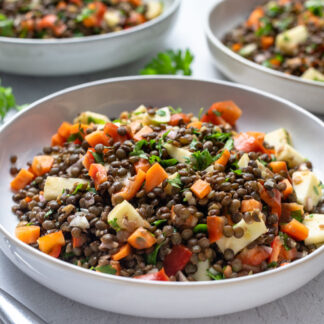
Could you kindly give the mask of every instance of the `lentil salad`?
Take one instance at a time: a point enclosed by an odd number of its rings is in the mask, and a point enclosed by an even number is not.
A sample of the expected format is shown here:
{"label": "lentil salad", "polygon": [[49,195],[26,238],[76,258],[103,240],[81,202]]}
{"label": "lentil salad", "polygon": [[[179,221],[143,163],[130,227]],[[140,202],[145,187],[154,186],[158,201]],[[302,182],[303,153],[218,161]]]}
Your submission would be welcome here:
{"label": "lentil salad", "polygon": [[222,42],[233,51],[245,58],[263,66],[291,75],[314,81],[324,81],[324,0],[272,0],[255,8],[245,22],[239,25],[225,35]]}
{"label": "lentil salad", "polygon": [[28,169],[17,169],[17,156],[11,156],[12,167],[10,171],[15,177],[10,186],[15,191],[13,211],[20,220],[15,232],[17,238],[49,255],[91,270],[117,275],[152,280],[195,281],[228,279],[260,272],[285,265],[310,253],[324,241],[324,221],[321,183],[312,171],[312,166],[292,145],[289,133],[281,128],[266,134],[258,132],[237,132],[235,124],[242,111],[233,101],[215,102],[202,117],[182,113],[179,108],[165,107],[161,108],[141,106],[131,112],[123,112],[117,120],[111,121],[106,116],[91,112],[83,112],[71,123],[63,122],[47,147],[28,164]]}
{"label": "lentil salad", "polygon": [[157,17],[162,13],[163,9],[162,2],[151,0],[145,2],[141,0],[47,0],[43,1],[35,0],[4,0],[0,2],[0,36],[9,37],[42,39],[79,37],[102,34],[118,31],[142,24]]}

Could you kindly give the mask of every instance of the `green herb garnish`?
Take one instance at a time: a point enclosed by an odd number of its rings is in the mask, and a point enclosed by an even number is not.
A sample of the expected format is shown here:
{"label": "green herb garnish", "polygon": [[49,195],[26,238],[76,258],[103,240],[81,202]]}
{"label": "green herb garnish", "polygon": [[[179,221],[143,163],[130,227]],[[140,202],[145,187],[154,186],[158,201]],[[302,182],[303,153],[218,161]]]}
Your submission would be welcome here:
{"label": "green herb garnish", "polygon": [[234,146],[234,142],[233,138],[229,138],[226,142],[224,146],[224,149],[228,149],[226,150],[230,151],[232,150]]}
{"label": "green herb garnish", "polygon": [[212,140],[214,139],[220,142],[224,142],[229,139],[230,139],[232,135],[230,134],[232,133],[227,133],[217,132],[210,135],[208,135],[203,139],[208,140]]}
{"label": "green herb garnish", "polygon": [[115,275],[117,271],[117,270],[110,265],[105,265],[103,266],[99,266],[95,267],[95,269],[96,271],[104,273],[109,274]]}
{"label": "green herb garnish", "polygon": [[166,116],[166,112],[164,110],[160,109],[156,111],[156,113],[157,115],[162,117],[165,116]]}
{"label": "green herb garnish", "polygon": [[209,270],[207,270],[207,275],[213,280],[220,280],[224,279],[224,275],[221,273],[214,274]]}
{"label": "green herb garnish", "polygon": [[289,237],[286,233],[280,232],[279,233],[279,237],[282,239],[284,248],[288,251],[291,249],[287,244],[287,240]]}
{"label": "green herb garnish", "polygon": [[51,209],[45,213],[44,218],[47,218],[55,212]]}
{"label": "green herb garnish", "polygon": [[268,270],[270,268],[276,268],[278,264],[276,264],[278,263],[274,261],[270,263],[267,265]]}
{"label": "green herb garnish", "polygon": [[324,8],[324,1],[322,0],[309,0],[304,3],[306,4],[304,4],[307,9],[315,15],[321,17],[323,16]]}
{"label": "green herb garnish", "polygon": [[179,107],[175,109],[171,106],[168,106],[169,110],[170,110],[171,114],[175,114],[180,113],[182,112],[182,108]]}
{"label": "green herb garnish", "polygon": [[76,21],[78,22],[82,22],[86,19],[91,17],[95,12],[95,10],[87,8],[83,8],[80,14],[78,16],[77,14]]}
{"label": "green herb garnish", "polygon": [[303,220],[303,219],[302,215],[301,210],[296,210],[291,212],[291,217],[297,220],[297,221],[302,222]]}
{"label": "green herb garnish", "polygon": [[108,221],[108,222],[111,227],[117,232],[121,230],[120,226],[118,225],[117,218],[112,219],[114,220]]}
{"label": "green herb garnish", "polygon": [[193,153],[190,160],[193,166],[194,170],[204,170],[216,160],[211,156],[211,155],[207,149],[206,149],[201,152],[199,151]]}
{"label": "green herb garnish", "polygon": [[319,196],[319,192],[318,189],[314,184],[313,189],[317,196],[318,194]]}
{"label": "green herb garnish", "polygon": [[193,232],[196,233],[207,233],[208,230],[207,225],[208,224],[200,224],[196,225],[193,229]]}
{"label": "green herb garnish", "polygon": [[161,219],[163,220],[157,220],[152,223],[151,224],[151,225],[155,226],[159,227],[158,226],[167,222],[167,220],[165,219]]}
{"label": "green herb garnish", "polygon": [[182,184],[180,175],[178,173],[177,176],[173,179],[167,179],[167,182],[171,184],[171,186],[178,188],[181,188]]}
{"label": "green herb garnish", "polygon": [[158,53],[156,57],[152,59],[152,61],[145,66],[145,68],[140,71],[140,74],[145,75],[163,74],[168,75],[177,75],[175,74],[191,75],[192,73],[190,66],[194,58],[189,49],[187,49],[183,54],[181,50],[176,51],[170,50],[164,52]]}
{"label": "green herb garnish", "polygon": [[154,249],[151,253],[146,256],[146,260],[148,264],[156,265],[157,261],[157,259],[158,253],[161,247],[165,242],[164,240],[162,243],[156,245]]}
{"label": "green herb garnish", "polygon": [[148,159],[148,157],[146,153],[142,149],[144,145],[148,145],[148,143],[145,139],[138,141],[135,145],[133,151],[129,154],[132,156],[139,156],[141,158]]}
{"label": "green herb garnish", "polygon": [[195,138],[194,137],[191,143],[190,142],[189,148],[195,150],[196,148],[196,144],[200,142]]}
{"label": "green herb garnish", "polygon": [[104,164],[103,157],[103,155],[96,152],[90,151],[96,162],[96,163],[103,164]]}

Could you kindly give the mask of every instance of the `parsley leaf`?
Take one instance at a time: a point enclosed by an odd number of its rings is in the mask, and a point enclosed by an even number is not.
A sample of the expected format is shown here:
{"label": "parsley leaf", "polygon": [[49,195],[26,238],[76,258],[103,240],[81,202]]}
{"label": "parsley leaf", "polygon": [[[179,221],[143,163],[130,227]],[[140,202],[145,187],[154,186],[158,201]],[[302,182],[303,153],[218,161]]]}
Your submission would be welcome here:
{"label": "parsley leaf", "polygon": [[160,109],[156,111],[156,113],[157,115],[162,117],[165,116],[166,116],[166,112],[164,110]]}
{"label": "parsley leaf", "polygon": [[297,221],[302,222],[303,219],[302,216],[301,210],[294,210],[296,211],[292,211],[290,215],[291,215],[291,217],[296,219]]}
{"label": "parsley leaf", "polygon": [[161,219],[163,220],[157,220],[152,223],[151,224],[151,225],[159,227],[158,226],[166,222],[168,221],[165,219]]}
{"label": "parsley leaf", "polygon": [[276,268],[278,264],[276,264],[278,263],[274,261],[270,263],[269,263],[267,267],[268,269],[271,268]]}
{"label": "parsley leaf", "polygon": [[200,224],[196,225],[193,229],[193,232],[196,233],[202,233],[200,232],[206,233],[208,231],[207,224]]}
{"label": "parsley leaf", "polygon": [[86,19],[91,17],[95,12],[95,10],[94,9],[84,8],[83,8],[80,14],[76,17],[76,21],[78,22],[82,22]]}
{"label": "parsley leaf", "polygon": [[44,218],[46,219],[47,218],[55,212],[51,209],[45,213]]}
{"label": "parsley leaf", "polygon": [[208,135],[204,138],[207,140],[212,140],[214,139],[220,142],[224,142],[229,139],[230,139],[232,135],[230,134],[232,133],[227,133],[217,132],[210,135]]}
{"label": "parsley leaf", "polygon": [[240,169],[235,169],[237,170],[233,170],[234,173],[238,175],[241,175],[242,174],[242,170]]}
{"label": "parsley leaf", "polygon": [[199,111],[198,118],[198,120],[202,120],[201,119],[204,109],[202,106]]}
{"label": "parsley leaf", "polygon": [[77,192],[78,194],[78,191],[83,189],[84,188],[84,184],[82,183],[81,183],[77,184],[77,185],[72,193],[74,196]]}
{"label": "parsley leaf", "polygon": [[199,141],[195,138],[193,138],[192,142],[191,142],[189,147],[191,147],[189,148],[195,150],[196,149],[196,145]]}
{"label": "parsley leaf", "polygon": [[117,232],[121,230],[120,226],[118,225],[117,218],[112,219],[114,220],[108,221],[108,222],[111,227]]}
{"label": "parsley leaf", "polygon": [[166,243],[165,242],[164,240],[163,242],[155,246],[154,250],[149,254],[146,256],[146,260],[148,264],[156,265],[157,261],[157,259],[158,253],[162,245]]}
{"label": "parsley leaf", "polygon": [[110,265],[109,264],[107,265],[99,266],[95,267],[95,269],[96,271],[108,274],[112,274],[112,275],[116,274],[117,270]]}
{"label": "parsley leaf", "polygon": [[168,106],[169,110],[170,110],[171,114],[175,114],[180,113],[182,112],[182,108],[179,107],[175,109],[171,106]]}
{"label": "parsley leaf", "polygon": [[207,270],[207,275],[213,280],[220,280],[224,279],[224,275],[221,273],[213,274],[215,273],[213,273],[209,270]]}
{"label": "parsley leaf", "polygon": [[313,189],[316,195],[319,195],[319,193],[318,189],[314,184]]}
{"label": "parsley leaf", "polygon": [[104,164],[103,158],[102,154],[100,154],[96,152],[91,151],[91,153],[94,158],[96,162],[97,163]]}
{"label": "parsley leaf", "polygon": [[212,113],[219,117],[223,114],[222,113],[216,110],[211,111],[214,112]]}
{"label": "parsley leaf", "polygon": [[286,233],[280,232],[279,231],[279,235],[283,242],[284,249],[285,248],[288,252],[291,248],[287,245],[287,240],[289,237]]}
{"label": "parsley leaf", "polygon": [[183,54],[181,50],[176,51],[168,50],[164,52],[158,53],[156,57],[152,59],[152,61],[145,66],[145,68],[140,71],[140,74],[145,75],[163,74],[170,75],[182,74],[188,76],[192,74],[190,67],[194,57],[188,48]]}
{"label": "parsley leaf", "polygon": [[311,12],[315,15],[321,17],[323,16],[324,8],[324,1],[322,0],[309,0],[305,2],[305,7]]}
{"label": "parsley leaf", "polygon": [[132,156],[139,156],[141,158],[148,159],[148,158],[147,154],[142,150],[143,146],[148,144],[148,143],[145,139],[138,141],[135,145],[133,151],[129,154]]}
{"label": "parsley leaf", "polygon": [[167,182],[171,184],[171,186],[178,188],[181,188],[182,184],[181,179],[179,174],[177,174],[177,176],[173,179],[167,179]]}
{"label": "parsley leaf", "polygon": [[194,152],[191,156],[191,162],[195,171],[200,170],[200,171],[205,169],[216,160],[211,156],[211,155],[207,149],[206,149],[201,152],[200,151]]}
{"label": "parsley leaf", "polygon": [[233,138],[229,138],[226,142],[224,146],[224,149],[228,149],[226,150],[230,151],[232,150],[234,146],[234,142]]}

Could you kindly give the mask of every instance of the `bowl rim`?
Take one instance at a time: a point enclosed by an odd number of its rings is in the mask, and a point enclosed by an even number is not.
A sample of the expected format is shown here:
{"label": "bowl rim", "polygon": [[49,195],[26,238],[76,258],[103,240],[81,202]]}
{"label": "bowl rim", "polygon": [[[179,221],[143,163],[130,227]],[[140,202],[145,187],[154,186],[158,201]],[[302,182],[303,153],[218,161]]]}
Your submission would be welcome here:
{"label": "bowl rim", "polygon": [[113,32],[97,35],[92,35],[81,37],[75,37],[52,39],[42,39],[26,38],[26,39],[14,37],[6,37],[0,36],[0,44],[25,45],[64,45],[68,44],[68,45],[84,43],[89,42],[101,41],[115,38],[120,37],[125,37],[134,33],[142,31],[160,23],[166,20],[176,12],[179,8],[182,0],[171,0],[172,2],[162,13],[161,15],[151,20],[139,25],[126,29],[119,31]]}
{"label": "bowl rim", "polygon": [[[296,82],[302,85],[315,86],[319,88],[324,88],[324,82],[315,81],[303,79],[294,75],[290,75],[268,68],[244,58],[238,54],[232,51],[222,43],[220,39],[216,37],[212,29],[211,22],[211,16],[218,8],[222,3],[226,2],[226,0],[218,0],[210,6],[207,11],[207,18],[204,23],[205,27],[205,33],[207,37],[213,44],[217,48],[232,59],[248,67],[273,76],[279,78],[292,82]],[[262,2],[262,0],[259,1]]]}
{"label": "bowl rim", "polygon": [[[324,252],[324,244],[308,255],[285,266],[262,272],[248,276],[216,281],[182,282],[149,281],[147,280],[130,278],[100,273],[74,265],[62,260],[54,258],[26,244],[19,240],[12,234],[4,228],[0,222],[0,232],[5,238],[28,254],[39,259],[40,262],[48,262],[53,266],[58,267],[62,270],[67,271],[77,271],[81,275],[87,276],[89,279],[111,281],[122,284],[140,285],[166,287],[181,287],[181,289],[190,288],[199,288],[207,286],[223,286],[231,285],[252,280],[261,280],[265,277],[273,276],[297,267],[310,260],[317,257]],[[11,118],[9,121],[0,127],[0,134],[13,123],[29,111],[50,100],[65,94],[71,92],[112,83],[122,83],[128,81],[135,81],[149,80],[153,81],[166,80],[172,81],[177,80],[180,82],[194,82],[212,84],[216,86],[220,85],[232,88],[238,89],[270,99],[286,105],[290,109],[298,111],[318,124],[324,129],[324,122],[309,112],[297,105],[287,100],[258,89],[248,86],[221,80],[216,80],[209,78],[197,78],[181,76],[126,76],[99,80],[85,83],[66,88],[44,97],[34,102]]]}

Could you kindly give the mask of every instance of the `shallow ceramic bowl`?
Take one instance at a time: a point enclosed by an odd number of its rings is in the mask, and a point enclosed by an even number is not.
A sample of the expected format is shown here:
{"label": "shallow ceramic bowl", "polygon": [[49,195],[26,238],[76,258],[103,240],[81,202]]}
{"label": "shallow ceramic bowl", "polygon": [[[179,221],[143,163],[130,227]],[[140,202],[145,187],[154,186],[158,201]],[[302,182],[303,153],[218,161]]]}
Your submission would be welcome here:
{"label": "shallow ceramic bowl", "polygon": [[316,172],[322,180],[324,179],[321,167],[324,155],[321,149],[324,132],[324,124],[311,114],[291,103],[268,94],[239,85],[218,81],[210,81],[177,77],[129,77],[95,82],[68,89],[40,100],[18,115],[0,130],[0,201],[1,205],[0,218],[0,246],[9,259],[20,269],[35,280],[58,293],[82,303],[105,310],[139,316],[173,318],[205,317],[239,311],[266,303],[285,295],[299,288],[318,274],[324,269],[324,247],[320,248],[310,255],[287,266],[251,276],[221,281],[193,282],[180,283],[170,282],[151,282],[102,274],[87,270],[53,258],[21,242],[14,237],[14,230],[18,221],[11,211],[12,202],[9,184],[11,178],[9,174],[9,155],[18,154],[19,158],[18,162],[20,167],[50,142],[50,138],[63,120],[71,120],[79,113],[85,110],[91,110],[116,117],[121,111],[134,109],[141,104],[161,106],[170,105],[183,108],[184,112],[198,113],[200,107],[207,107],[215,101],[232,99],[243,109],[243,115],[238,124],[238,130],[268,131],[284,126],[290,131],[296,147],[313,162]]}
{"label": "shallow ceramic bowl", "polygon": [[27,75],[48,76],[68,75],[79,74],[98,71],[119,66],[130,62],[140,58],[152,51],[164,40],[173,26],[180,6],[181,0],[162,0],[164,7],[164,11],[159,17],[138,26],[125,30],[101,35],[89,36],[77,38],[53,39],[48,40],[36,39],[24,39],[4,37],[0,37],[0,70],[4,72]]}
{"label": "shallow ceramic bowl", "polygon": [[238,25],[246,20],[252,10],[257,6],[265,3],[265,0],[246,0],[242,1],[232,0],[221,0],[216,2],[209,10],[205,28],[208,45],[216,66],[222,72],[229,78],[234,81],[264,90],[292,101],[311,111],[319,113],[324,113],[324,83],[320,82],[304,80],[298,77],[279,72],[250,61],[235,53],[225,46],[221,41],[224,35]]}

